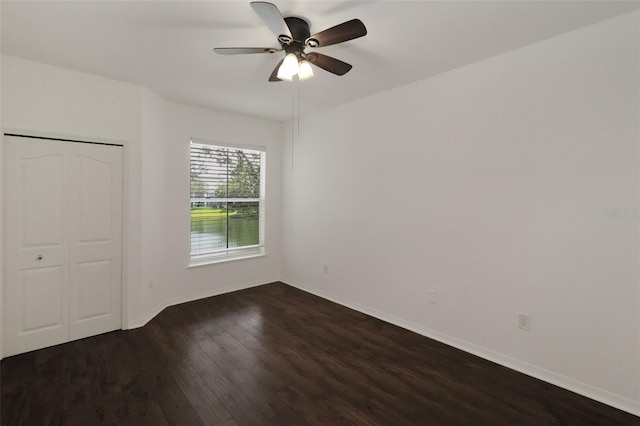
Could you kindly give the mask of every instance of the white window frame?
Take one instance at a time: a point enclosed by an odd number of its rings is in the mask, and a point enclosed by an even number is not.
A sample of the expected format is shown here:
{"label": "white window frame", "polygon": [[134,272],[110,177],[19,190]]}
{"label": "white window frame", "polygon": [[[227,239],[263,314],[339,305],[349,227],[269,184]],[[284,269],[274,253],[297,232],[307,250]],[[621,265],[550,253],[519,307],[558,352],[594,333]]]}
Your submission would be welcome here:
{"label": "white window frame", "polygon": [[193,202],[210,202],[214,200],[206,198],[191,198],[191,183],[189,183],[189,193],[190,197],[189,206],[189,267],[199,266],[222,262],[265,256],[266,254],[265,236],[266,220],[266,176],[267,150],[265,146],[259,146],[240,144],[234,144],[215,142],[199,139],[191,138],[189,145],[189,166],[191,170],[191,147],[193,144],[202,145],[208,145],[219,148],[237,149],[255,151],[261,152],[262,160],[260,170],[260,194],[259,198],[214,198],[215,202],[258,202],[259,218],[258,224],[259,232],[259,244],[255,245],[214,250],[204,253],[191,254],[191,206]]}

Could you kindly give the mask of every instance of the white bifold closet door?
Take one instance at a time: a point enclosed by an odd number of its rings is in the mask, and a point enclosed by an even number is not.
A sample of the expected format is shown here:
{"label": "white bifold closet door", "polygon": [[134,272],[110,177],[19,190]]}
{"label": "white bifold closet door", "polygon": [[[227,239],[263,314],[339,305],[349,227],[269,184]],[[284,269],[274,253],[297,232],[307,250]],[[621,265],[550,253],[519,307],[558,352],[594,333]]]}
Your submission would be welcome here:
{"label": "white bifold closet door", "polygon": [[122,147],[116,146],[4,136],[4,253],[3,344],[5,357],[121,328],[122,258]]}

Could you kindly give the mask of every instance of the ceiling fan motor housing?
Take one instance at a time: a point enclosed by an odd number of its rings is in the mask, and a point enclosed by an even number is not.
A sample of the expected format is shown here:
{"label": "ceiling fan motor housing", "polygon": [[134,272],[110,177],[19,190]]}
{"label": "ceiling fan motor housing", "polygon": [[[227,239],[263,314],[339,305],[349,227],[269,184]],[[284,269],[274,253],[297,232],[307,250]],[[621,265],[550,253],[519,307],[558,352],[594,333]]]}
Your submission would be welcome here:
{"label": "ceiling fan motor housing", "polygon": [[302,44],[310,37],[310,32],[309,23],[305,20],[301,18],[295,17],[286,17],[284,19],[286,23],[290,30],[293,40],[292,42],[296,42]]}
{"label": "ceiling fan motor housing", "polygon": [[278,38],[282,46],[286,53],[295,53],[300,60],[304,57],[305,40],[309,39],[310,33],[309,25],[307,21],[301,18],[293,17],[286,17],[285,21],[294,39],[287,42],[288,36],[284,35],[279,36]]}

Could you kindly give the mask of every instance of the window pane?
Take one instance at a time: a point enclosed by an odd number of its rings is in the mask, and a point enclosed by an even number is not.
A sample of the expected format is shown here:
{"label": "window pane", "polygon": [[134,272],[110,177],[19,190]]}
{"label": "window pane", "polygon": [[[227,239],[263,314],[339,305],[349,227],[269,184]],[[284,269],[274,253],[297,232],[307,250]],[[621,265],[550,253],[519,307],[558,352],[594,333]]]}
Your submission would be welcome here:
{"label": "window pane", "polygon": [[228,198],[259,198],[260,194],[260,153],[240,150],[229,150],[228,155],[229,172],[228,177],[227,188]]}
{"label": "window pane", "polygon": [[226,198],[227,188],[227,178],[229,165],[227,159],[227,149],[203,145],[192,144],[191,149],[191,176],[190,180],[191,188],[191,198],[207,199],[212,198]]}
{"label": "window pane", "polygon": [[228,224],[228,235],[229,247],[241,247],[259,244],[259,202],[233,202],[228,204],[229,217]]}
{"label": "window pane", "polygon": [[200,255],[230,248],[259,245],[259,202],[239,202],[225,203],[209,202],[205,203],[199,202],[191,202],[191,255]]}
{"label": "window pane", "polygon": [[261,160],[262,152],[218,147],[196,144],[191,145],[191,198],[259,198],[260,194]]}
{"label": "window pane", "polygon": [[227,248],[227,214],[226,203],[215,203],[191,202],[191,254],[194,255],[202,254],[220,249]]}

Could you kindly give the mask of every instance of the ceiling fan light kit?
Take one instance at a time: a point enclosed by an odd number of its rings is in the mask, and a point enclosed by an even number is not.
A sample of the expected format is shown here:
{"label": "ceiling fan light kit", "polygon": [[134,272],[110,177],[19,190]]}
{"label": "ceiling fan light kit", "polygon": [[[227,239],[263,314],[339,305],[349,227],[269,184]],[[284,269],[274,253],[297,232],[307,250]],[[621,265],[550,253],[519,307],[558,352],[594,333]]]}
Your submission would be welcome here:
{"label": "ceiling fan light kit", "polygon": [[305,59],[304,59],[299,62],[299,67],[298,74],[299,80],[303,81],[313,77],[314,75],[313,70],[309,62]]}
{"label": "ceiling fan light kit", "polygon": [[278,68],[277,78],[284,80],[291,81],[296,74],[298,74],[299,68],[299,64],[297,56],[295,53],[291,52],[286,55],[284,60]]}
{"label": "ceiling fan light kit", "polygon": [[269,81],[292,81],[294,76],[298,75],[299,80],[306,80],[314,76],[311,64],[339,76],[346,74],[352,67],[351,65],[332,57],[315,52],[306,53],[305,48],[317,48],[340,43],[367,35],[366,27],[359,19],[350,20],[310,36],[309,24],[306,20],[296,17],[283,17],[279,10],[274,4],[266,2],[252,2],[251,6],[276,36],[282,48],[215,48],[214,52],[225,55],[286,52],[285,58],[279,62],[269,78]]}

